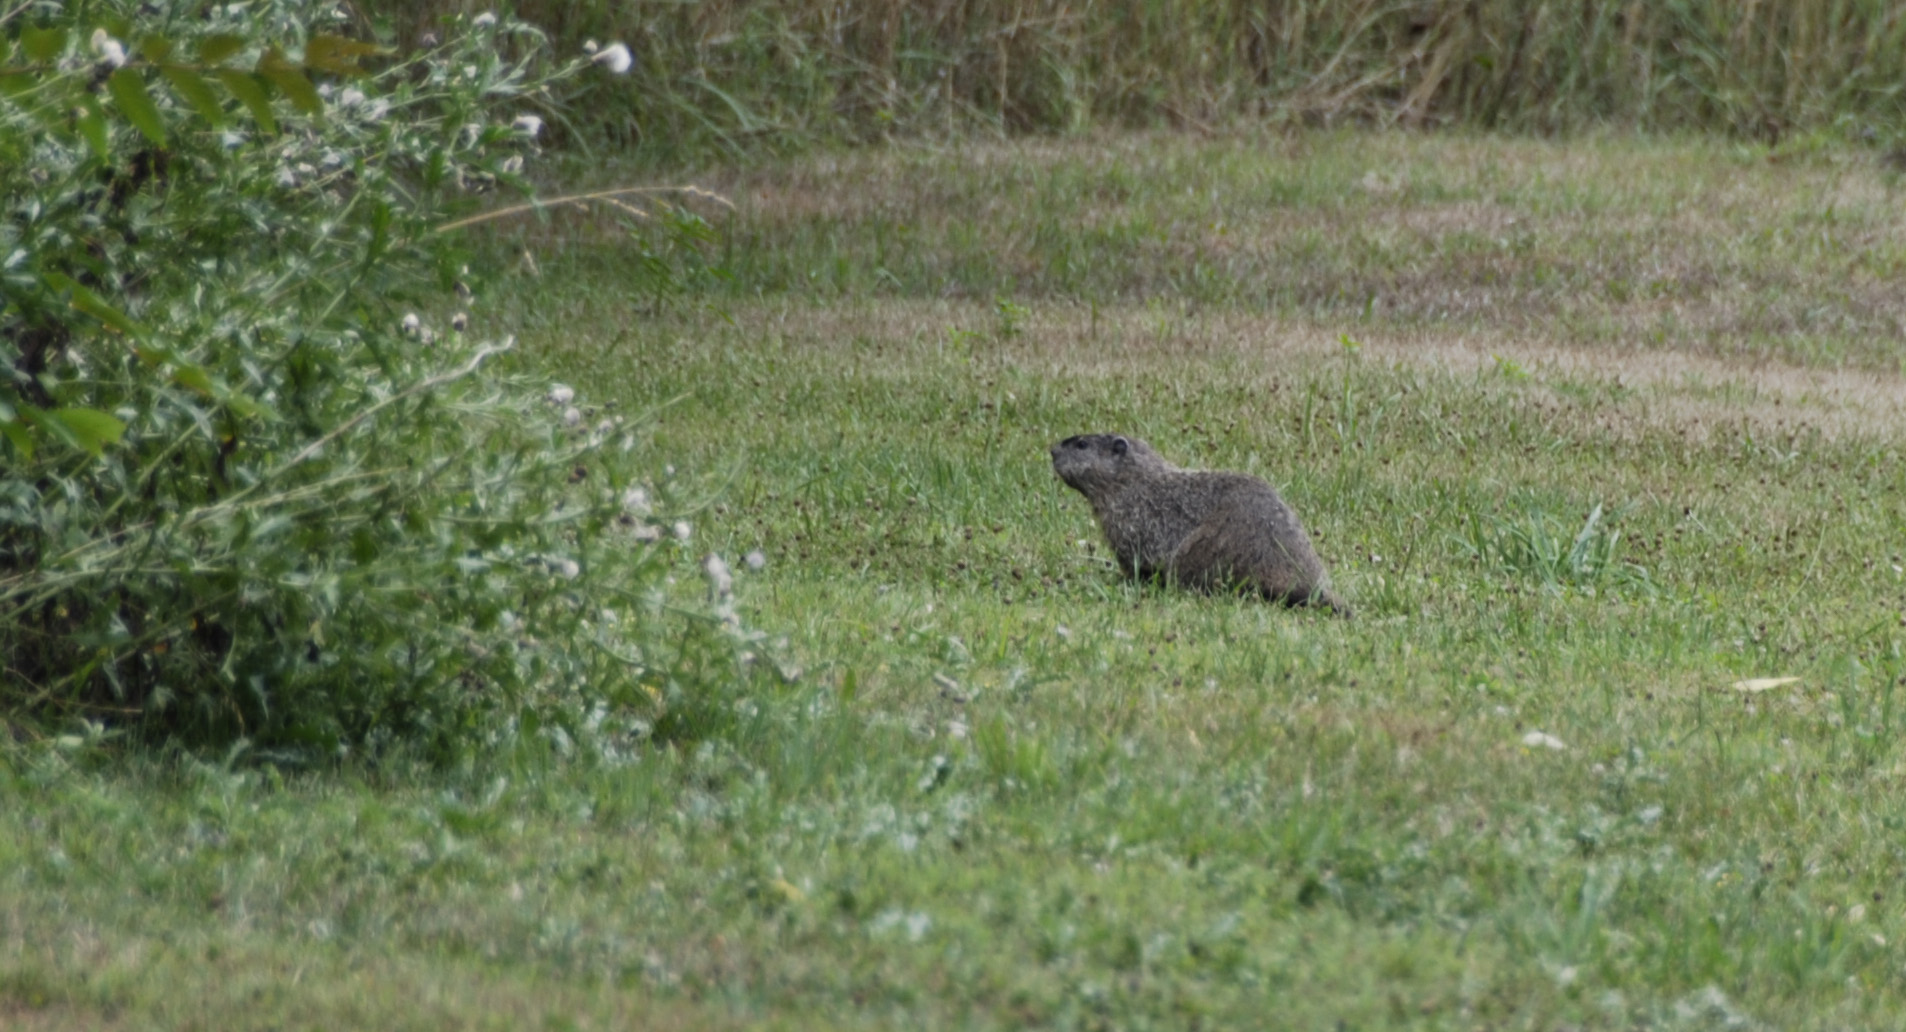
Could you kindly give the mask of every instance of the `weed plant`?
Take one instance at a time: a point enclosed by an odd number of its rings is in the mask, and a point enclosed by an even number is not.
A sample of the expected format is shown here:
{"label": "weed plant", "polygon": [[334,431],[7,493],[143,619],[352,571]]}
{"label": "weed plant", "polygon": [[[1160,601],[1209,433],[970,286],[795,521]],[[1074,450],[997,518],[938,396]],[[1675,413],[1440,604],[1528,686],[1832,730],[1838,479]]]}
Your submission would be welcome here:
{"label": "weed plant", "polygon": [[340,35],[341,6],[29,5],[7,12],[0,51],[0,254],[4,254],[0,393],[0,714],[27,735],[91,726],[219,752],[248,745],[287,762],[400,749],[448,762],[528,736],[613,755],[642,731],[689,735],[717,726],[749,672],[738,660],[750,637],[733,618],[717,564],[705,589],[689,544],[695,477],[670,478],[643,458],[646,411],[560,385],[496,377],[494,357],[512,345],[453,307],[485,284],[464,265],[449,219],[521,189],[542,120],[526,110],[555,83],[613,61],[549,58],[533,28],[493,18],[460,22],[450,40],[426,53],[400,55]]}

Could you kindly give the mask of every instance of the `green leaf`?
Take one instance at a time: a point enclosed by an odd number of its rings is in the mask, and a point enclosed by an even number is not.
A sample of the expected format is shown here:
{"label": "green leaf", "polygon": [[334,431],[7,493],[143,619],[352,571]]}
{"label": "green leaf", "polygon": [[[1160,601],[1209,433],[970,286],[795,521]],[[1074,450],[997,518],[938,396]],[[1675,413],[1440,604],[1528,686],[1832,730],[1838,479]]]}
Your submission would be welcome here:
{"label": "green leaf", "polygon": [[150,62],[156,64],[163,62],[170,54],[174,44],[168,39],[161,36],[150,36],[142,40],[139,45],[139,52]]}
{"label": "green leaf", "polygon": [[246,418],[262,418],[274,421],[277,417],[276,410],[245,395],[233,392],[227,389],[220,401],[236,415]]}
{"label": "green leaf", "polygon": [[149,345],[134,346],[133,352],[147,368],[156,368],[164,363],[184,364],[173,351],[164,347]]}
{"label": "green leaf", "polygon": [[69,407],[44,412],[42,416],[63,428],[76,446],[96,456],[102,453],[105,445],[120,442],[127,425],[113,416],[99,410]]}
{"label": "green leaf", "polygon": [[269,99],[258,79],[248,73],[233,69],[219,69],[215,73],[218,78],[245,106],[263,131],[267,134],[276,134],[277,127]]}
{"label": "green leaf", "polygon": [[66,48],[67,30],[63,28],[45,28],[25,27],[20,34],[22,49],[30,59],[36,62],[50,62],[62,54]]}
{"label": "green leaf", "polygon": [[202,367],[194,365],[184,365],[174,370],[172,375],[174,380],[189,389],[208,396],[215,395],[214,384],[210,376]]}
{"label": "green leaf", "polygon": [[70,292],[72,296],[71,304],[74,308],[93,316],[118,331],[130,336],[140,337],[145,335],[144,329],[131,319],[100,297],[92,290],[61,273],[48,272],[43,275],[44,282],[56,289]]}
{"label": "green leaf", "polygon": [[208,65],[215,65],[241,50],[245,45],[245,37],[229,34],[217,34],[201,40],[198,47],[198,54],[201,62]]}
{"label": "green leaf", "polygon": [[174,65],[164,65],[161,70],[175,92],[213,126],[220,126],[224,124],[225,113],[217,97],[206,80],[190,68]]}
{"label": "green leaf", "polygon": [[134,126],[156,146],[164,147],[167,141],[163,119],[148,93],[142,73],[128,67],[121,67],[108,78],[108,89],[120,110]]}
{"label": "green leaf", "polygon": [[305,50],[305,67],[344,76],[361,76],[369,73],[358,63],[362,57],[379,55],[387,52],[384,47],[330,34],[320,34],[312,37],[307,43]]}
{"label": "green leaf", "polygon": [[76,121],[76,126],[82,138],[96,158],[103,160],[109,157],[110,149],[109,127],[100,104],[94,97],[87,97],[80,101],[80,113]]}
{"label": "green leaf", "polygon": [[290,62],[279,48],[272,46],[260,58],[254,71],[269,80],[283,92],[295,107],[309,114],[321,114],[323,109],[322,100],[299,66]]}
{"label": "green leaf", "polygon": [[31,459],[34,453],[34,446],[32,438],[24,421],[17,418],[0,421],[0,435],[4,435],[12,444],[15,450],[23,461]]}

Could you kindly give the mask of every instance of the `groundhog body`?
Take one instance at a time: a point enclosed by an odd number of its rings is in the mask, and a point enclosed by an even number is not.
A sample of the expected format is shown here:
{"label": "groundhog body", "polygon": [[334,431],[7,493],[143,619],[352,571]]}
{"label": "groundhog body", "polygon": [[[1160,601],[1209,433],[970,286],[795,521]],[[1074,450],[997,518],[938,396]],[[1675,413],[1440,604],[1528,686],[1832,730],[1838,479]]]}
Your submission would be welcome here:
{"label": "groundhog body", "polygon": [[1169,464],[1143,441],[1111,433],[1069,437],[1051,447],[1055,474],[1087,498],[1110,547],[1126,575],[1142,579],[1159,578],[1204,591],[1248,589],[1289,605],[1324,605],[1347,617],[1349,609],[1329,588],[1327,574],[1296,515],[1269,484],[1257,477],[1236,473],[1188,471]]}

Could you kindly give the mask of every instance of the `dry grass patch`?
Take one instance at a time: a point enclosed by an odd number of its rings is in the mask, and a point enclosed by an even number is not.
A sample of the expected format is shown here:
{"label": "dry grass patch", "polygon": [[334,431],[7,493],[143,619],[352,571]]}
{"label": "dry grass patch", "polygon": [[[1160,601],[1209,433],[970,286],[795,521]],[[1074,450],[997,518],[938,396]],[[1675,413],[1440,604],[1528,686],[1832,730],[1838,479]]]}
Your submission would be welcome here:
{"label": "dry grass patch", "polygon": [[958,355],[1020,372],[1101,377],[1179,377],[1186,362],[1221,363],[1233,386],[1285,384],[1357,360],[1465,379],[1498,378],[1528,404],[1571,413],[1582,433],[1634,440],[1641,434],[1666,433],[1703,440],[1720,428],[1779,438],[1810,434],[1826,440],[1868,440],[1906,434],[1906,376],[1882,370],[1814,367],[1763,356],[1743,358],[1664,349],[1600,347],[1490,329],[1460,330],[1351,326],[1354,350],[1346,348],[1343,325],[1225,309],[1163,304],[1097,307],[1065,302],[1034,304],[1009,318],[996,305],[962,299],[818,305],[768,303],[737,308],[728,313],[741,336],[772,341],[792,353],[850,358],[870,376],[907,378],[923,372],[915,357]]}
{"label": "dry grass patch", "polygon": [[[1774,163],[1765,149],[1741,145],[1620,138],[1520,141],[1453,134],[1246,133],[1210,138],[1156,133],[952,147],[910,146],[814,158],[771,168],[710,172],[700,182],[736,200],[737,212],[706,210],[722,236],[709,255],[739,255],[731,285],[737,296],[793,296],[1069,300],[1107,308],[1158,300],[1353,327],[1359,335],[1420,329],[1517,334],[1556,344],[1777,359],[1802,365],[1899,369],[1906,350],[1906,306],[1895,286],[1906,261],[1906,220],[1900,219],[1897,177],[1860,153],[1826,151]],[[544,254],[596,242],[617,249],[615,221],[560,214],[521,239]]]}

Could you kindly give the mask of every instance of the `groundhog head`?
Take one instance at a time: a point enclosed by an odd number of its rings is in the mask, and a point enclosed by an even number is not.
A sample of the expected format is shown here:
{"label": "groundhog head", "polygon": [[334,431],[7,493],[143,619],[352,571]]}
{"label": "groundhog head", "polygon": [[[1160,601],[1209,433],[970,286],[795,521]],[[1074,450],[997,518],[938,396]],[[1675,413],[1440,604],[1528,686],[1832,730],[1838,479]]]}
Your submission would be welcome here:
{"label": "groundhog head", "polygon": [[1051,447],[1054,472],[1068,485],[1091,499],[1121,483],[1129,483],[1144,473],[1164,471],[1169,468],[1160,456],[1144,441],[1115,434],[1090,434],[1066,438]]}

